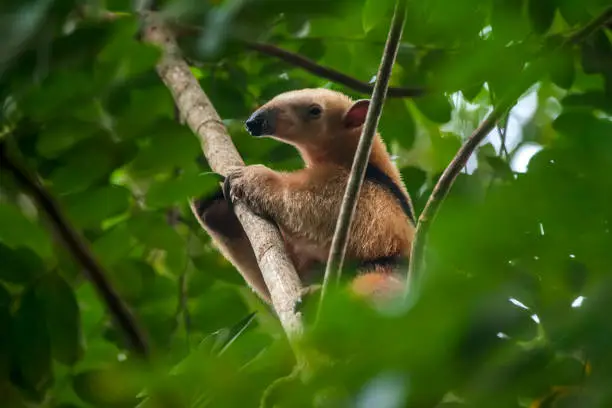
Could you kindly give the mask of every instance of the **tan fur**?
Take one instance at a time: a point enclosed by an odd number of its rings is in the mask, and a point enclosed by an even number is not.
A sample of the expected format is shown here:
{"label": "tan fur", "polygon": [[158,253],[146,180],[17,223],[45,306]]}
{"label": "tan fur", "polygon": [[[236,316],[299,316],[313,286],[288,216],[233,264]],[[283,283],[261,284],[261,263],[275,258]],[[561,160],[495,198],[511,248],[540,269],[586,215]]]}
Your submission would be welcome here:
{"label": "tan fur", "polygon": [[[305,89],[281,94],[259,109],[274,109],[277,127],[271,137],[296,146],[304,161],[306,168],[293,172],[276,172],[262,165],[234,168],[229,175],[232,200],[242,200],[255,212],[276,222],[282,232],[287,249],[302,279],[310,281],[313,266],[326,263],[354,155],[362,127],[347,128],[343,121],[354,101],[340,93],[324,89]],[[396,198],[381,185],[365,180],[361,189],[349,238],[346,256],[347,261],[366,261],[387,256],[400,256],[408,258],[415,228],[403,211]],[[212,213],[207,211],[202,222],[224,254],[237,268],[248,282],[265,300],[270,299],[262,279],[249,243],[235,216],[229,211]],[[357,277],[352,284],[353,291],[364,296],[377,297],[395,291],[404,284],[402,280],[383,267],[377,267],[372,271]],[[398,171],[391,161],[383,142],[377,133],[369,160],[395,182],[411,202]],[[323,113],[319,119],[304,119],[304,111],[313,104],[321,105]]]}

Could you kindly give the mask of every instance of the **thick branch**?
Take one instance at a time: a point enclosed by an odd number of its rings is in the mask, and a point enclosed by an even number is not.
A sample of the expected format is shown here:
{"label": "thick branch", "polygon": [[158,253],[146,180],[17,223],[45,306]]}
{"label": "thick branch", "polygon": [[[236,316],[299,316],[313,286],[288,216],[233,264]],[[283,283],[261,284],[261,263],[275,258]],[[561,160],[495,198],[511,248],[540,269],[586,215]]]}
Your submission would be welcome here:
{"label": "thick branch", "polygon": [[[263,54],[278,58],[289,64],[302,69],[312,74],[317,76],[345,86],[355,91],[366,94],[372,94],[374,86],[347,75],[341,72],[321,65],[301,55],[283,49],[275,45],[263,43],[246,41],[245,45],[249,48]],[[388,87],[387,93],[387,97],[393,97],[397,98],[422,96],[427,91],[423,88],[417,87],[413,88],[403,87]]]}
{"label": "thick branch", "polygon": [[457,176],[465,165],[471,155],[498,122],[524,91],[530,87],[545,70],[546,57],[561,47],[567,47],[584,40],[612,19],[612,7],[609,7],[600,15],[594,19],[583,28],[564,40],[559,46],[542,50],[541,57],[530,65],[522,74],[521,80],[490,114],[473,133],[457,153],[449,165],[442,174],[432,192],[419,218],[412,248],[408,274],[407,294],[412,294],[419,285],[424,264],[426,242],[428,238],[430,226],[434,219],[441,205],[448,194]]}
{"label": "thick branch", "polygon": [[325,291],[332,282],[337,283],[340,277],[348,240],[348,235],[352,222],[357,200],[365,174],[365,170],[368,162],[372,145],[387,92],[392,69],[398,50],[406,15],[405,0],[398,0],[396,6],[373,92],[366,118],[355,155],[351,171],[345,192],[326,268],[321,301],[325,300]]}
{"label": "thick branch", "polygon": [[148,356],[148,348],[144,336],[140,331],[130,312],[118,295],[106,277],[105,271],[97,260],[84,239],[71,224],[64,215],[53,197],[40,184],[34,176],[13,158],[8,155],[5,141],[0,146],[0,166],[12,174],[15,179],[29,194],[41,212],[45,214],[65,246],[81,265],[119,327],[129,344],[131,349],[142,356]]}
{"label": "thick branch", "polygon": [[[171,92],[183,118],[201,141],[203,152],[211,167],[216,172],[224,175],[231,166],[243,166],[244,164],[218,114],[210,101],[201,88],[197,80],[191,73],[188,64],[180,57],[180,51],[172,34],[153,12],[145,15],[146,22],[143,34],[144,40],[162,47],[163,56],[157,66],[158,73]],[[301,282],[291,261],[286,254],[280,232],[275,225],[253,214],[244,204],[236,203],[233,208],[252,245],[265,281],[270,293],[273,305],[286,332],[291,336],[301,333],[302,329],[301,315],[296,310],[296,304],[300,300]]]}

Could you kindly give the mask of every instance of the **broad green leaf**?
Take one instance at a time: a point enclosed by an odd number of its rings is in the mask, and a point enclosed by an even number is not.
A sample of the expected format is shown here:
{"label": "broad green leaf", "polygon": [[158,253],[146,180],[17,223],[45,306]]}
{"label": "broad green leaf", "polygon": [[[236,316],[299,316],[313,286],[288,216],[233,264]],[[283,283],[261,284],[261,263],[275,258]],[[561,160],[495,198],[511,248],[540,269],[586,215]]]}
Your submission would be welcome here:
{"label": "broad green leaf", "polygon": [[123,213],[129,209],[131,192],[124,187],[113,185],[108,185],[94,189],[91,189],[78,193],[68,195],[63,198],[67,214],[71,221],[83,228],[99,226],[101,222],[115,215]]}
{"label": "broad green leaf", "polygon": [[490,15],[492,30],[496,39],[505,44],[512,40],[517,41],[523,40],[531,31],[528,22],[523,13],[523,0],[494,0],[492,3],[493,7]]}
{"label": "broad green leaf", "polygon": [[577,108],[579,109],[584,106],[604,111],[612,114],[612,102],[603,92],[597,91],[587,91],[583,93],[573,93],[568,95],[564,98],[562,100],[563,105],[570,108]]}
{"label": "broad green leaf", "polygon": [[84,401],[95,406],[138,406],[138,400],[136,396],[139,391],[138,382],[135,376],[130,371],[122,370],[117,366],[111,366],[104,369],[90,370],[84,371],[77,374],[73,377],[72,385],[77,395]]}
{"label": "broad green leaf", "polygon": [[11,295],[1,283],[0,285],[0,332],[3,334],[0,337],[0,382],[5,383],[9,378],[10,370],[11,348],[11,315],[10,310],[12,299]]}
{"label": "broad green leaf", "polygon": [[73,193],[82,191],[96,182],[99,181],[110,174],[117,164],[122,154],[120,147],[100,138],[96,138],[79,145],[59,157],[61,165],[53,171],[50,178],[53,185],[53,190],[59,194]]}
{"label": "broad green leaf", "polygon": [[104,232],[101,236],[94,240],[92,244],[92,249],[99,259],[100,259],[107,265],[111,265],[115,262],[127,256],[134,248],[137,241],[130,231],[127,223],[121,223]]}
{"label": "broad green leaf", "polygon": [[50,120],[57,116],[62,115],[65,107],[74,101],[77,106],[79,101],[91,100],[96,93],[90,73],[85,71],[65,69],[54,71],[50,76],[46,78],[41,86],[31,88],[24,98],[24,107],[27,111],[34,119],[43,120]]}
{"label": "broad green leaf", "polygon": [[575,78],[575,62],[573,53],[563,50],[561,50],[551,58],[551,62],[549,70],[551,79],[555,84],[562,88],[567,89],[571,88]]}
{"label": "broad green leaf", "polygon": [[89,123],[79,120],[72,120],[63,118],[63,119],[51,122],[41,132],[37,142],[37,151],[43,156],[49,158],[55,157],[81,140],[92,136],[100,130],[100,126],[93,123]]}
{"label": "broad green leaf", "polygon": [[592,74],[608,72],[612,67],[612,45],[609,38],[607,36],[602,30],[595,33],[584,42],[581,47],[582,66],[584,72],[588,74]]}
{"label": "broad green leaf", "polygon": [[322,40],[317,39],[313,39],[305,42],[299,48],[297,52],[301,55],[313,60],[316,61],[320,60],[326,53],[326,49],[325,45]]}
{"label": "broad green leaf", "polygon": [[0,258],[2,262],[0,266],[0,280],[10,283],[19,284],[24,284],[29,282],[34,278],[45,272],[46,266],[37,254],[27,247],[19,247],[13,250],[0,242]]}
{"label": "broad green leaf", "polygon": [[22,294],[18,308],[14,316],[11,332],[12,349],[14,353],[13,358],[18,365],[18,369],[26,387],[39,391],[49,386],[53,376],[51,361],[51,341],[46,320],[45,306],[37,296],[34,288],[30,287]]}
{"label": "broad green leaf", "polygon": [[73,290],[60,275],[50,273],[43,276],[36,284],[36,294],[43,308],[50,340],[52,355],[56,360],[68,365],[74,365],[83,353],[81,339],[81,319],[79,307]]}
{"label": "broad green leaf", "polygon": [[140,298],[143,293],[143,282],[146,277],[152,278],[151,273],[154,277],[154,272],[149,264],[133,259],[127,259],[117,262],[109,271],[109,276],[112,280],[112,283],[122,298],[129,302],[132,302]]}
{"label": "broad green leaf", "polygon": [[414,99],[414,103],[424,116],[433,121],[441,124],[449,122],[451,119],[451,114],[452,108],[446,96],[438,94],[434,94]]}
{"label": "broad green leaf", "polygon": [[218,78],[211,76],[202,81],[202,87],[210,98],[215,101],[215,108],[222,119],[242,119],[247,117],[250,113],[250,109],[247,105],[245,95],[242,89],[230,79]]}
{"label": "broad green leaf", "polygon": [[190,171],[182,174],[176,179],[171,179],[154,183],[147,192],[146,199],[147,205],[153,208],[166,208],[172,205],[183,204],[190,198],[200,197],[210,193],[219,188],[217,177],[211,177],[207,174],[200,174]]}
{"label": "broad green leaf", "polygon": [[99,71],[95,74],[105,77],[112,74],[115,80],[124,80],[136,75],[152,69],[160,56],[161,50],[157,47],[139,41],[134,37],[137,30],[137,20],[130,16],[130,18],[124,18],[117,21],[114,24],[115,31],[112,39],[106,45],[97,56]]}
{"label": "broad green leaf", "polygon": [[532,27],[537,34],[545,34],[549,29],[553,21],[557,5],[555,0],[528,0],[528,12]]}
{"label": "broad green leaf", "polygon": [[44,230],[40,223],[35,223],[29,219],[17,208],[11,205],[0,203],[0,224],[3,228],[0,228],[0,241],[13,248],[24,246],[28,247],[43,257],[49,255],[51,251],[51,243],[47,231]]}
{"label": "broad green leaf", "polygon": [[169,225],[161,214],[143,212],[133,216],[128,221],[128,228],[131,233],[144,244],[152,248],[162,249],[168,251],[176,250],[183,247],[183,241],[176,231]]}
{"label": "broad green leaf", "polygon": [[[189,301],[192,318],[193,328],[201,331],[205,333],[209,333],[222,328],[229,328],[245,316],[248,312],[238,293],[233,289],[220,286],[211,287],[208,293],[195,300]],[[222,314],[218,313],[219,310],[223,310]]]}
{"label": "broad green leaf", "polygon": [[169,120],[164,119],[157,121],[154,132],[151,136],[147,146],[141,148],[134,160],[129,166],[129,171],[140,177],[147,177],[161,172],[170,170],[177,166],[192,164],[201,153],[201,149],[197,139],[187,128]]}
{"label": "broad green leaf", "polygon": [[198,270],[198,274],[204,274],[229,283],[240,285],[244,285],[244,280],[231,264],[216,250],[213,253],[199,256],[192,258],[192,261]]}
{"label": "broad green leaf", "polygon": [[171,95],[163,84],[156,82],[151,84],[147,83],[136,87],[129,82],[112,89],[106,103],[107,109],[116,116],[115,130],[118,136],[125,140],[148,135],[155,132],[157,128],[156,122],[162,118],[166,120],[175,120],[175,106]]}
{"label": "broad green leaf", "polygon": [[379,128],[381,136],[386,142],[397,141],[404,149],[410,149],[414,142],[416,131],[416,124],[404,100],[400,99],[388,99],[385,103],[379,124]]}
{"label": "broad green leaf", "polygon": [[407,167],[401,169],[401,174],[403,181],[412,197],[414,198],[418,196],[417,194],[425,182],[428,175],[422,170],[416,167]]}
{"label": "broad green leaf", "polygon": [[432,140],[432,145],[433,163],[434,167],[437,171],[441,171],[445,169],[453,158],[458,150],[461,146],[461,141],[455,134],[442,134],[440,135],[432,135],[431,142]]}

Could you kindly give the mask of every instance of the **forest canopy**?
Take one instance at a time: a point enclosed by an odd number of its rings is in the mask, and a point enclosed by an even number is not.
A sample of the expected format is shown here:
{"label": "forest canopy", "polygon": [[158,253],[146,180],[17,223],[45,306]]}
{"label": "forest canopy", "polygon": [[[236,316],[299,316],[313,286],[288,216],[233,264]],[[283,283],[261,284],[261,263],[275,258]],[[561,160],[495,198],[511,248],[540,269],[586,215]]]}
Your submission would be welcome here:
{"label": "forest canopy", "polygon": [[612,319],[612,233],[612,5],[609,0],[407,0],[405,25],[378,128],[409,190],[418,217],[446,167],[483,122],[493,125],[458,176],[432,222],[425,248],[421,285],[413,302],[376,308],[341,291],[330,292],[329,303],[314,326],[315,307],[304,305],[305,331],[299,345],[316,364],[308,376],[295,375],[295,352],[274,312],[250,290],[230,263],[214,248],[190,210],[188,198],[212,193],[220,183],[156,67],[165,50],[142,39],[145,6],[162,19],[177,40],[181,55],[221,119],[246,164],[262,164],[278,170],[298,169],[303,163],[294,148],[271,139],[252,138],[243,125],[253,111],[280,92],[322,86],[362,100],[371,96],[394,9],[393,0],[171,0],[148,2],[72,0],[6,0],[0,3],[0,388],[0,400],[5,407],[195,407],[214,406],[341,407],[612,407]]}

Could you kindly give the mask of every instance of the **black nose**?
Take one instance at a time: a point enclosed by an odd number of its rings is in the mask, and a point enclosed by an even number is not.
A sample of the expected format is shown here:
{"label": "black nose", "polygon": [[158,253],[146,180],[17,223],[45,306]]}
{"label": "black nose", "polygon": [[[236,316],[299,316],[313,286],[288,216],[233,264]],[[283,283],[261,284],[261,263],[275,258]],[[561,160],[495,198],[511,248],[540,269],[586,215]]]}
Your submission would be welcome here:
{"label": "black nose", "polygon": [[274,133],[274,113],[269,110],[263,111],[257,111],[251,115],[251,117],[246,121],[245,126],[248,132],[253,136],[270,135]]}

